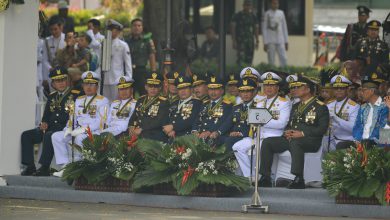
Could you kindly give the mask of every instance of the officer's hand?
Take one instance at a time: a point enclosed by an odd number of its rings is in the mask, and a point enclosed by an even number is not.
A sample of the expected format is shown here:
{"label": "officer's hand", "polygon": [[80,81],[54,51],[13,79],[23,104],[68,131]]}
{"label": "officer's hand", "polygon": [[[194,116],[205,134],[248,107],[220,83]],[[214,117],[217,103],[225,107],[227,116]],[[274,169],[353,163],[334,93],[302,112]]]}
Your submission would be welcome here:
{"label": "officer's hand", "polygon": [[299,138],[303,137],[304,136],[302,132],[303,131],[298,131],[294,130],[290,135],[290,136],[292,139]]}
{"label": "officer's hand", "polygon": [[210,134],[210,138],[215,139],[219,136],[219,133],[215,131]]}
{"label": "officer's hand", "polygon": [[44,131],[48,129],[48,124],[45,122],[41,122],[40,124],[40,128],[39,126],[40,130]]}
{"label": "officer's hand", "polygon": [[231,132],[229,135],[229,136],[234,137],[238,137],[242,136],[241,132]]}
{"label": "officer's hand", "polygon": [[268,46],[266,45],[264,45],[263,49],[266,53],[268,49]]}
{"label": "officer's hand", "polygon": [[133,135],[139,136],[141,134],[142,130],[141,128],[135,128],[133,132],[135,134]]}
{"label": "officer's hand", "polygon": [[211,133],[212,132],[207,131],[202,132],[199,136],[199,138],[205,139],[209,137]]}
{"label": "officer's hand", "polygon": [[166,125],[162,127],[164,128],[163,129],[164,133],[168,134],[169,133],[172,131],[173,131],[173,125]]}
{"label": "officer's hand", "polygon": [[384,99],[384,101],[387,107],[390,109],[390,96],[386,96]]}
{"label": "officer's hand", "polygon": [[287,138],[291,138],[291,136],[293,132],[292,130],[287,130],[284,132],[284,136]]}
{"label": "officer's hand", "polygon": [[285,50],[288,51],[288,43],[285,43]]}
{"label": "officer's hand", "polygon": [[167,133],[167,136],[171,138],[174,138],[175,136],[175,131],[170,131],[172,132]]}

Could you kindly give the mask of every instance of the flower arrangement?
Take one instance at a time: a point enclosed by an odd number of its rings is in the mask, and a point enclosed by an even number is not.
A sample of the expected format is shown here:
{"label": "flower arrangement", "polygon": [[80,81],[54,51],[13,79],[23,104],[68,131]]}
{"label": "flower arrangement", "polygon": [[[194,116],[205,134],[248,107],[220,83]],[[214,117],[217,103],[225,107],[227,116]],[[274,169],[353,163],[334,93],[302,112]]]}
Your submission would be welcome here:
{"label": "flower arrangement", "polygon": [[245,190],[249,188],[249,183],[247,179],[243,177],[237,176],[234,173],[236,166],[233,155],[225,151],[224,145],[215,148],[211,147],[201,139],[193,135],[187,135],[174,139],[172,144],[165,144],[156,141],[143,139],[137,142],[137,146],[145,155],[146,165],[145,170],[141,171],[136,177],[133,186],[136,189],[145,186],[152,186],[164,183],[171,183],[179,195],[188,195],[201,184],[220,184],[229,187],[234,187],[241,191]]}
{"label": "flower arrangement", "polygon": [[323,161],[323,169],[324,185],[331,196],[336,196],[342,193],[346,193],[350,196],[364,198],[376,197],[380,203],[384,205],[389,204],[390,200],[390,152],[383,148],[375,147],[370,149],[366,149],[365,146],[359,143],[355,148],[351,148],[344,150],[338,150],[327,154]]}

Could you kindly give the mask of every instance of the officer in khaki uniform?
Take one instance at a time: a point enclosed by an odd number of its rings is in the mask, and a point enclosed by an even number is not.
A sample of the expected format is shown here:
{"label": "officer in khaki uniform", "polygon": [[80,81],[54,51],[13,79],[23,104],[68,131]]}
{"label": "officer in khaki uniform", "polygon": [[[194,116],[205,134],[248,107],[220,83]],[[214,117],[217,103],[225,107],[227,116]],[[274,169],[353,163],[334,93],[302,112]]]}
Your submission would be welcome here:
{"label": "officer in khaki uniform", "polygon": [[139,137],[144,138],[165,142],[167,141],[167,135],[163,131],[163,126],[167,125],[169,121],[169,104],[168,100],[164,96],[160,96],[163,80],[162,76],[156,73],[151,73],[147,75],[145,89],[146,87],[147,94],[139,98],[136,104],[134,113],[131,117],[129,123],[129,133],[132,137],[134,135]]}
{"label": "officer in khaki uniform", "polygon": [[193,82],[193,84],[192,84],[194,96],[203,102],[205,102],[209,100],[208,94],[207,79],[207,74],[198,74],[194,73],[192,76]]}
{"label": "officer in khaki uniform", "polygon": [[259,187],[271,187],[271,168],[274,154],[283,152],[289,150],[292,158],[291,173],[297,177],[287,187],[291,189],[301,189],[305,188],[305,183],[303,178],[304,164],[304,154],[308,152],[317,152],[321,145],[322,139],[328,128],[329,122],[329,111],[325,104],[319,101],[313,94],[315,90],[315,86],[313,82],[308,79],[303,77],[299,77],[295,85],[297,88],[295,94],[301,101],[293,106],[291,112],[289,121],[283,135],[279,137],[272,137],[264,139],[261,150],[261,156],[260,173],[262,176],[259,182]]}
{"label": "officer in khaki uniform", "polygon": [[178,78],[180,74],[179,73],[175,71],[170,71],[172,72],[168,72],[166,76],[167,77],[168,85],[168,95],[166,96],[170,104],[172,104],[177,101],[179,100],[179,98],[177,94],[178,93],[177,88],[175,84],[176,77],[177,78]]}
{"label": "officer in khaki uniform", "polygon": [[199,113],[202,107],[202,101],[196,98],[193,98],[191,89],[192,83],[192,78],[187,76],[180,76],[174,81],[178,91],[178,100],[171,104],[169,115],[169,124],[164,127],[164,132],[171,138],[184,135],[191,133],[192,127],[199,115]]}

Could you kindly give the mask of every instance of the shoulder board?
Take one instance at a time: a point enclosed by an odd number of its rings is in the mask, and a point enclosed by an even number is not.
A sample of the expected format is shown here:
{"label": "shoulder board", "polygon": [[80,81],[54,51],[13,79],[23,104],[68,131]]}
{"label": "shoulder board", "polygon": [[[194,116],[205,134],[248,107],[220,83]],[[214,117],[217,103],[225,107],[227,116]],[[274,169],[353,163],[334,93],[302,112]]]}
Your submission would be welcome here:
{"label": "shoulder board", "polygon": [[207,104],[210,103],[210,100],[207,100],[203,101],[203,104]]}
{"label": "shoulder board", "polygon": [[57,91],[54,91],[49,94],[50,96],[53,95],[57,93]]}
{"label": "shoulder board", "polygon": [[85,98],[85,95],[80,96],[76,98],[79,99]]}
{"label": "shoulder board", "polygon": [[283,102],[286,102],[287,100],[285,97],[279,96],[279,100]]}
{"label": "shoulder board", "polygon": [[319,100],[315,101],[320,105],[325,105],[325,103]]}
{"label": "shoulder board", "polygon": [[137,100],[133,98],[131,101],[132,102],[137,102]]}
{"label": "shoulder board", "polygon": [[114,100],[112,103],[120,102],[120,100]]}
{"label": "shoulder board", "polygon": [[78,90],[71,90],[71,93],[76,94],[78,94],[82,91]]}
{"label": "shoulder board", "polygon": [[256,93],[261,96],[265,96],[264,92],[263,92],[259,91],[261,92]]}
{"label": "shoulder board", "polygon": [[223,100],[223,103],[228,104],[232,104],[231,101],[227,100]]}
{"label": "shoulder board", "polygon": [[330,104],[335,102],[337,100],[331,100],[326,104]]}
{"label": "shoulder board", "polygon": [[192,100],[199,100],[200,102],[200,99],[196,97],[192,97]]}
{"label": "shoulder board", "polygon": [[263,102],[268,98],[264,97],[266,98],[258,99],[255,98],[253,101],[257,103]]}
{"label": "shoulder board", "polygon": [[96,97],[97,100],[101,100],[105,98],[104,96],[98,95]]}
{"label": "shoulder board", "polygon": [[353,105],[351,106],[355,106],[358,104],[356,102],[350,99],[348,100],[348,104]]}
{"label": "shoulder board", "polygon": [[168,99],[162,96],[159,96],[159,99],[164,101]]}

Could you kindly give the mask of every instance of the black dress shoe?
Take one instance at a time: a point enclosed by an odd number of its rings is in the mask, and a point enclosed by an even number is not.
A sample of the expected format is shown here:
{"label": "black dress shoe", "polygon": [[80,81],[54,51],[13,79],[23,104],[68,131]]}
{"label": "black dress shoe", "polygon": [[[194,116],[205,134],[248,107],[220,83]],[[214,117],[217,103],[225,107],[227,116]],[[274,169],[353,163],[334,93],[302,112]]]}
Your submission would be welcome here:
{"label": "black dress shoe", "polygon": [[258,187],[272,187],[272,182],[270,177],[266,176],[262,176],[258,182]]}
{"label": "black dress shoe", "polygon": [[22,176],[31,176],[36,172],[36,168],[35,165],[30,165],[26,167],[21,173]]}
{"label": "black dress shoe", "polygon": [[50,171],[49,167],[45,167],[43,166],[39,168],[34,175],[37,176],[50,176]]}
{"label": "black dress shoe", "polygon": [[286,187],[289,189],[305,189],[305,182],[303,178],[303,177],[296,176],[294,180]]}

